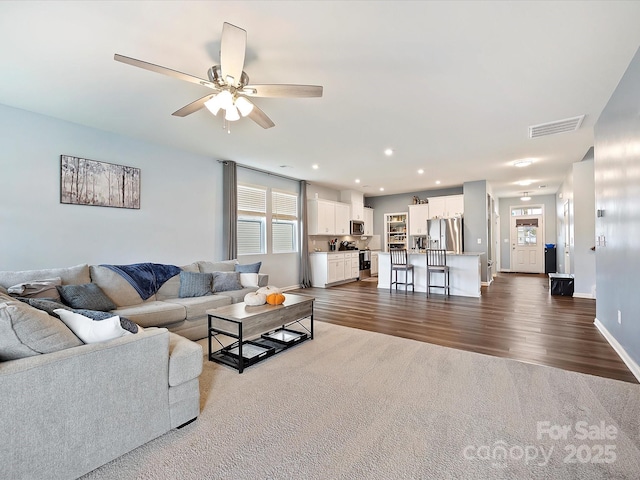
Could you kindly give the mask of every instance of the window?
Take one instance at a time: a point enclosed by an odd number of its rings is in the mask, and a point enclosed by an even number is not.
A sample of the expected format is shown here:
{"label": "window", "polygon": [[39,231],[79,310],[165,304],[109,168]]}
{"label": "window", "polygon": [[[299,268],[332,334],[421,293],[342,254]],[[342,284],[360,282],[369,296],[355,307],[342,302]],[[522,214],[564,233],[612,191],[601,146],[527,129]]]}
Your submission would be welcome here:
{"label": "window", "polygon": [[512,216],[535,215],[542,215],[542,207],[532,207],[528,208],[514,208],[510,211]]}
{"label": "window", "polygon": [[266,204],[267,194],[266,188],[262,187],[255,187],[244,185],[237,185],[238,218],[237,225],[237,251],[238,255],[247,254],[259,254],[266,253],[266,218],[267,208]]}
{"label": "window", "polygon": [[260,186],[246,185],[239,184],[237,188],[238,213],[237,234],[237,255],[276,253],[289,253],[298,251],[298,194]]}
{"label": "window", "polygon": [[272,190],[272,203],[271,207],[272,221],[272,249],[273,253],[287,253],[297,251],[297,233],[298,211],[298,195],[280,191]]}

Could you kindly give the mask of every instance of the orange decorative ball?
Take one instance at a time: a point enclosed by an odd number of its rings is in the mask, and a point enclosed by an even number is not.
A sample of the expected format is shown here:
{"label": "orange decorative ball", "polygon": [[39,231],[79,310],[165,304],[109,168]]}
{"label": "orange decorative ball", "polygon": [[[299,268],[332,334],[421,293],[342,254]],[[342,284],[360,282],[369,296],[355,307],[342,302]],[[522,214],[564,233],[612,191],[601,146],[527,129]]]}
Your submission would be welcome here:
{"label": "orange decorative ball", "polygon": [[279,293],[273,293],[266,296],[266,302],[271,305],[278,305],[282,304],[285,300],[285,296],[283,294]]}

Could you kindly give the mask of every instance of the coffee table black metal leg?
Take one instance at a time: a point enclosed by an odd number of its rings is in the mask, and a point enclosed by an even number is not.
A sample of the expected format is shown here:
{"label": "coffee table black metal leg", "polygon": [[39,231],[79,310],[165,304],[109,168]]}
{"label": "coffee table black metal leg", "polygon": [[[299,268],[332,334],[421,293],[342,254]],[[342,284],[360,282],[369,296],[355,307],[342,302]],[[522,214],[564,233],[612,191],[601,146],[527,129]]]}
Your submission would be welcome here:
{"label": "coffee table black metal leg", "polygon": [[244,367],[244,359],[242,349],[243,351],[243,344],[242,325],[239,325],[238,330],[238,356],[239,354],[238,363],[238,368],[239,374],[243,373]]}

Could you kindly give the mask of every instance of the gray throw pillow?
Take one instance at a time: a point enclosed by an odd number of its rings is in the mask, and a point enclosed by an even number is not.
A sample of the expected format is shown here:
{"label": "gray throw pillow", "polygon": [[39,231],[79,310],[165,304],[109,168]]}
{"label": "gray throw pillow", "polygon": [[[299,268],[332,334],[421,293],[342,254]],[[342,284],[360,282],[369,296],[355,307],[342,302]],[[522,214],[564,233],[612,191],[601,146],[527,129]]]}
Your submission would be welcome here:
{"label": "gray throw pillow", "polygon": [[259,271],[261,266],[261,262],[255,262],[257,263],[249,264],[239,264],[235,265],[235,272],[244,273],[259,273]]}
{"label": "gray throw pillow", "polygon": [[31,307],[19,301],[9,301],[0,304],[0,361],[12,360],[41,354],[50,353],[72,347],[79,346],[83,344],[64,323],[44,312]]}
{"label": "gray throw pillow", "polygon": [[117,308],[115,304],[100,288],[97,284],[91,283],[80,285],[63,285],[57,287],[63,302],[73,308],[82,309],[105,311],[113,310]]}
{"label": "gray throw pillow", "polygon": [[213,292],[223,292],[227,291],[240,290],[243,288],[240,279],[240,272],[213,272]]}
{"label": "gray throw pillow", "polygon": [[212,289],[213,275],[210,273],[204,273],[188,272],[182,271],[180,274],[180,282],[179,297],[182,298],[206,296],[212,294]]}

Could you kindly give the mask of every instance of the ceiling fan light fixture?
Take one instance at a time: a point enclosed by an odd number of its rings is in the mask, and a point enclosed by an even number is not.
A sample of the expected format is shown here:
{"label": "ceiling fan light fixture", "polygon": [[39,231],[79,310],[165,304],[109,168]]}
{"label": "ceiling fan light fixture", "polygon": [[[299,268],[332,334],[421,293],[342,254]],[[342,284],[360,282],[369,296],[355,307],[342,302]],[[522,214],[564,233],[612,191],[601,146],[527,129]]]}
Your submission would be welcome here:
{"label": "ceiling fan light fixture", "polygon": [[235,102],[235,105],[242,116],[244,117],[250,114],[254,107],[253,103],[248,100],[244,97],[238,97]]}
{"label": "ceiling fan light fixture", "polygon": [[204,104],[207,109],[214,115],[217,115],[221,107],[221,104],[219,96],[220,95],[216,95],[211,98]]}
{"label": "ceiling fan light fixture", "polygon": [[236,109],[235,105],[231,105],[230,107],[226,109],[225,119],[228,121],[236,121],[240,119],[240,115],[237,108]]}

